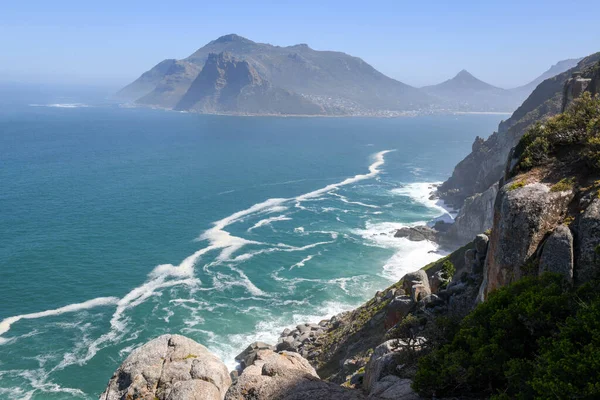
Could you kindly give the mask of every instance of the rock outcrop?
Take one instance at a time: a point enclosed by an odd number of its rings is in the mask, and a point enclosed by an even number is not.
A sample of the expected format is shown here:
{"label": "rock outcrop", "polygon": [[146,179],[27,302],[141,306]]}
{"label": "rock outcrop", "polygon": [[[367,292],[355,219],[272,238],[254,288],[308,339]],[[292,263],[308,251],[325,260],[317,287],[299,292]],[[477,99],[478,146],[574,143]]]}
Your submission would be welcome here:
{"label": "rock outcrop", "polygon": [[402,343],[396,340],[389,340],[376,347],[365,369],[365,374],[363,383],[363,387],[368,394],[372,397],[391,399],[398,399],[411,400],[420,398],[411,390],[410,385],[411,381],[396,376],[396,369],[400,362],[398,359],[402,350]]}
{"label": "rock outcrop", "polygon": [[576,267],[574,273],[575,282],[579,284],[583,283],[593,278],[600,276],[600,199],[594,199],[581,216],[577,227],[576,238],[577,242],[576,263]]}
{"label": "rock outcrop", "polygon": [[592,80],[591,78],[583,78],[581,72],[574,72],[571,78],[568,79],[564,86],[562,101],[561,112],[564,112],[574,99],[579,98],[586,90],[590,84]]}
{"label": "rock outcrop", "polygon": [[573,237],[570,229],[565,225],[559,225],[549,236],[544,243],[542,248],[539,263],[539,273],[550,272],[559,273],[565,277],[569,282],[573,280],[574,257],[573,252]]}
{"label": "rock outcrop", "polygon": [[482,193],[479,193],[465,199],[464,203],[459,212],[454,222],[443,237],[443,242],[449,242],[454,244],[463,245],[469,242],[478,234],[486,231],[492,228],[493,224],[494,206],[495,201],[498,191],[498,183],[495,183]]}
{"label": "rock outcrop", "polygon": [[406,238],[411,241],[422,241],[427,240],[432,241],[436,241],[437,235],[437,231],[427,226],[417,226],[413,227],[403,227],[397,230],[393,237],[400,238]]}
{"label": "rock outcrop", "polygon": [[100,396],[100,400],[123,400],[130,399],[153,400],[222,400],[231,383],[231,379],[226,366],[203,346],[188,338],[178,335],[162,335],[133,351],[118,369],[110,380],[104,393]]}
{"label": "rock outcrop", "polygon": [[302,400],[306,399],[319,400],[337,399],[344,400],[360,400],[366,397],[359,391],[344,388],[338,385],[320,380],[313,367],[297,353],[284,352],[276,353],[271,350],[260,350],[253,364],[247,367],[228,391],[225,400]]}
{"label": "rock outcrop", "polygon": [[502,187],[495,204],[494,226],[491,235],[484,270],[484,281],[480,290],[480,297],[482,301],[489,292],[518,280],[524,275],[537,273],[537,268],[533,271],[528,271],[526,264],[536,252],[546,233],[553,230],[566,217],[567,207],[573,196],[572,191],[557,192],[551,191],[549,186],[539,183],[523,184],[522,188],[514,182],[509,182]]}

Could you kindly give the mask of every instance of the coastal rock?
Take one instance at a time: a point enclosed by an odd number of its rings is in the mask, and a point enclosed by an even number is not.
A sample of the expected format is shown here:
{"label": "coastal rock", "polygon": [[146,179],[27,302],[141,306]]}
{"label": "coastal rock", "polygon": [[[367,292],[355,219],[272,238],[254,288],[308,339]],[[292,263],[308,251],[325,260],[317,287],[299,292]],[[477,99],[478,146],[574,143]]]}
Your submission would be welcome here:
{"label": "coastal rock", "polygon": [[118,369],[110,380],[104,393],[100,395],[100,400],[142,399],[147,400],[184,400],[193,399],[222,400],[231,383],[231,379],[225,365],[214,355],[203,346],[184,336],[167,334],[159,337],[134,350]]}
{"label": "coastal rock", "polygon": [[454,222],[443,237],[445,242],[450,242],[461,246],[469,242],[478,234],[492,228],[493,224],[494,208],[494,204],[498,191],[498,183],[495,183],[482,193],[479,193],[465,199],[464,203],[459,212]]}
{"label": "coastal rock", "polygon": [[257,341],[251,344],[242,352],[235,357],[235,361],[239,362],[242,368],[242,369],[252,364],[256,358],[258,351],[266,349],[271,350],[275,348],[267,343]]}
{"label": "coastal rock", "polygon": [[573,237],[569,228],[564,225],[559,225],[552,233],[545,242],[543,246],[540,258],[539,272],[542,273],[547,271],[561,274],[571,282],[573,278],[574,255],[573,254]]}
{"label": "coastal rock", "polygon": [[[365,398],[360,391],[344,388],[338,385],[320,380],[314,370],[306,360],[296,353],[283,352],[279,354],[269,350],[262,350],[252,366],[248,367],[240,376],[235,384],[229,388],[225,400],[327,400],[331,399],[350,400],[361,400]],[[260,369],[260,373],[256,372]]]}
{"label": "coastal rock", "polygon": [[574,275],[574,279],[577,284],[583,283],[600,274],[600,199],[596,198],[588,207],[580,217],[577,227],[576,236],[576,245],[577,251]]}
{"label": "coastal rock", "polygon": [[483,301],[489,292],[518,280],[524,275],[523,266],[536,251],[547,233],[553,230],[563,219],[566,214],[568,204],[573,198],[573,191],[552,192],[547,185],[540,183],[534,183],[515,188],[512,181],[502,187],[495,205],[494,226],[492,231],[484,267],[484,280],[481,286],[479,300]]}
{"label": "coastal rock", "polygon": [[393,237],[400,238],[406,238],[411,241],[425,241],[423,240],[435,241],[436,239],[437,231],[429,227],[425,226],[417,226],[413,227],[403,227],[397,230]]}
{"label": "coastal rock", "polygon": [[429,279],[426,272],[422,270],[418,270],[407,274],[402,278],[402,283],[403,281],[402,287],[407,295],[412,295],[412,289],[413,285],[420,284],[424,286],[427,292],[431,293],[429,286]]}

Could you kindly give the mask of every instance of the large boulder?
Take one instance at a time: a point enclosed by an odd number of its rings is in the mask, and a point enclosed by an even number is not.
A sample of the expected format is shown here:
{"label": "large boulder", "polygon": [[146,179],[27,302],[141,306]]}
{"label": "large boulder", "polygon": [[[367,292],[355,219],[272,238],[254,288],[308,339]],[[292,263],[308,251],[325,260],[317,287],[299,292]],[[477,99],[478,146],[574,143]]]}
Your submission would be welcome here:
{"label": "large boulder", "polygon": [[436,240],[437,231],[427,226],[416,226],[414,227],[403,227],[397,230],[393,237],[400,238],[406,238],[411,241],[426,241],[424,240],[432,241]]}
{"label": "large boulder", "polygon": [[369,399],[379,399],[402,400],[417,400],[421,398],[415,393],[411,387],[413,381],[409,379],[403,379],[393,375],[388,375],[383,378],[374,384],[373,388],[369,394]]}
{"label": "large boulder", "polygon": [[246,368],[239,377],[235,384],[229,388],[225,400],[327,400],[331,399],[348,400],[365,400],[364,396],[360,391],[344,388],[338,385],[320,380],[315,371],[306,360],[296,353],[283,352],[277,353],[270,350],[262,350],[258,352],[255,362]]}
{"label": "large boulder", "polygon": [[391,301],[387,307],[385,323],[385,328],[389,329],[395,325],[408,315],[415,306],[416,303],[412,300],[410,296],[404,295],[402,296],[397,296]]}
{"label": "large boulder", "polygon": [[100,400],[120,400],[129,399],[152,400],[222,400],[228,388],[232,383],[226,366],[203,346],[192,340],[183,336],[166,334],[159,337],[134,350],[118,369],[110,380],[104,393],[100,395]]}
{"label": "large boulder", "polygon": [[266,343],[257,341],[251,344],[243,351],[235,357],[235,361],[239,362],[242,368],[242,369],[252,364],[256,358],[258,351],[266,349],[273,350],[274,347]]}
{"label": "large boulder", "polygon": [[574,264],[573,255],[573,237],[569,228],[564,225],[559,225],[552,233],[544,243],[540,257],[540,261],[539,270],[540,274],[548,271],[563,274],[570,282],[573,278],[573,268]]}
{"label": "large boulder", "polygon": [[365,368],[365,374],[363,382],[363,388],[367,393],[371,393],[375,388],[377,383],[386,376],[393,375],[398,364],[399,353],[396,350],[397,340],[393,339],[385,342],[376,347]]}
{"label": "large boulder", "polygon": [[552,231],[565,217],[568,205],[574,196],[571,190],[559,192],[551,191],[547,185],[540,183],[527,184],[523,186],[519,185],[514,182],[509,182],[501,188],[495,204],[494,223],[488,247],[484,270],[484,280],[481,286],[479,297],[480,301],[484,300],[488,293],[498,288],[509,284],[520,279],[525,273],[522,267],[536,251],[547,233]]}
{"label": "large boulder", "polygon": [[574,273],[574,279],[577,284],[583,283],[600,274],[600,199],[595,198],[580,217],[577,228],[576,235],[576,246],[577,250],[576,259],[576,265]]}
{"label": "large boulder", "polygon": [[[407,274],[402,278],[403,285],[402,287],[406,294],[411,296],[413,301],[417,301],[420,299],[413,296],[415,295],[424,297],[432,293],[429,284],[429,279],[426,272],[422,270],[418,270]],[[416,285],[423,285],[418,290],[414,291],[412,287]]]}

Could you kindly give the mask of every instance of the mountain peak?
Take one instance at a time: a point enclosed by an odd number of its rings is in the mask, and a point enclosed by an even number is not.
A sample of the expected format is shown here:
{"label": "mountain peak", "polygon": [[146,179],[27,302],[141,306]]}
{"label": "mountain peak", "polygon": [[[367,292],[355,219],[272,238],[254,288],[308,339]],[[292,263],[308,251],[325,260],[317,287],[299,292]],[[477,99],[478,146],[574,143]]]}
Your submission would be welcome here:
{"label": "mountain peak", "polygon": [[477,79],[469,72],[465,69],[462,69],[461,71],[457,73],[457,75],[452,79]]}
{"label": "mountain peak", "polygon": [[228,34],[220,37],[215,40],[212,41],[213,44],[220,43],[241,42],[252,42],[252,41],[236,34]]}

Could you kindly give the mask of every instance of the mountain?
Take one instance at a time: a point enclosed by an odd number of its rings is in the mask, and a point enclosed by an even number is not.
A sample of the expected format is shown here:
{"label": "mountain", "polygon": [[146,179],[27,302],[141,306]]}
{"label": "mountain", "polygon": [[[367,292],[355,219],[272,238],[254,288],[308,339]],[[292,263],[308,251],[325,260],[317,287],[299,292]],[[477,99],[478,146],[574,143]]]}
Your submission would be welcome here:
{"label": "mountain", "polygon": [[570,59],[559,61],[538,77],[530,82],[522,86],[512,89],[512,90],[517,92],[521,92],[525,95],[523,100],[541,83],[547,79],[551,78],[564,72],[576,66],[583,58],[579,58],[575,59]]}
{"label": "mountain", "polygon": [[257,114],[294,114],[315,115],[324,113],[324,109],[299,95],[284,89],[274,87],[271,83],[261,78],[255,68],[247,61],[234,58],[231,54],[222,52],[218,54],[210,53],[202,70],[181,99],[175,107],[176,110],[189,110],[204,113],[234,113]]}
{"label": "mountain", "polygon": [[505,112],[514,110],[520,103],[518,96],[512,92],[486,83],[475,77],[466,70],[462,70],[453,78],[436,85],[428,86],[422,88],[423,91],[440,99],[446,107],[453,110],[466,111],[492,111]]}
{"label": "mountain", "polygon": [[[361,59],[341,52],[313,50],[305,44],[283,47],[262,43],[258,43],[231,33],[210,42],[183,60],[166,60],[156,65],[118,93],[118,97],[141,104],[166,108],[183,107],[179,103],[212,54],[226,53],[239,60],[247,62],[254,70],[260,79],[268,82],[271,88],[278,88],[300,96],[321,108],[328,114],[355,114],[379,112],[386,110],[397,112],[424,109],[437,101],[419,90],[384,75]],[[281,96],[285,92],[271,91]]]}

